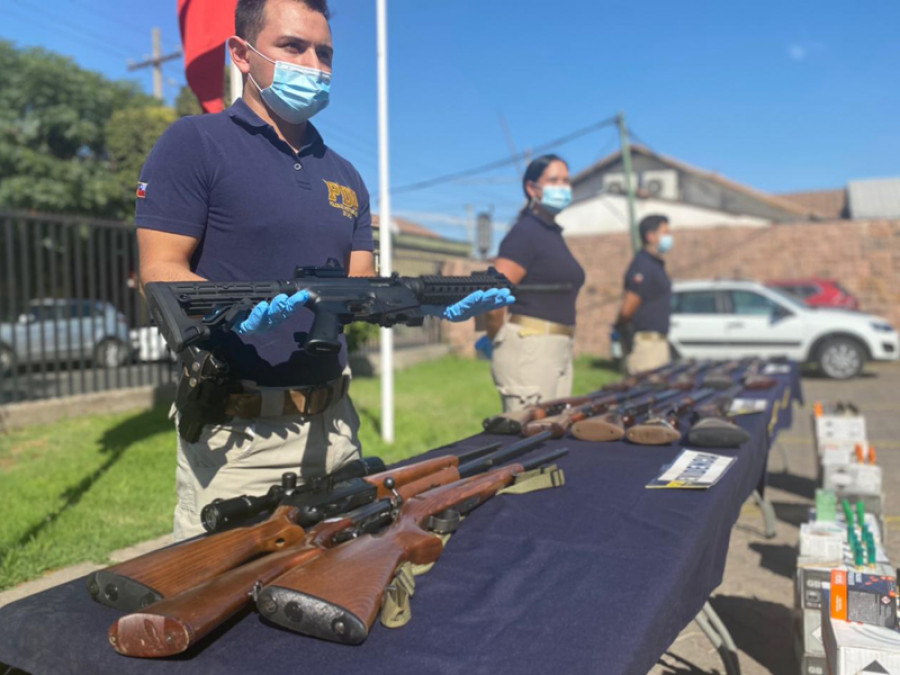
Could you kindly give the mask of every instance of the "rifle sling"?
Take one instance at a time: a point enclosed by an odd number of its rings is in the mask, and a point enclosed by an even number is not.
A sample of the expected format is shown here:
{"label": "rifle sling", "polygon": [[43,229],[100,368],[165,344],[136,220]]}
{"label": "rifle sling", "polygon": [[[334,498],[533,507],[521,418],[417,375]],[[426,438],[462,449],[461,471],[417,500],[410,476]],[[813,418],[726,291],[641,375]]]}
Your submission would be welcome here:
{"label": "rifle sling", "polygon": [[[397,567],[393,581],[386,587],[379,617],[380,623],[388,628],[398,628],[407,624],[412,618],[410,598],[415,594],[415,581],[414,577],[428,572],[435,564],[416,565],[406,562]],[[520,494],[562,486],[565,481],[563,471],[554,464],[524,472],[517,475],[513,484],[500,490],[497,494]],[[438,535],[445,547],[452,533]]]}

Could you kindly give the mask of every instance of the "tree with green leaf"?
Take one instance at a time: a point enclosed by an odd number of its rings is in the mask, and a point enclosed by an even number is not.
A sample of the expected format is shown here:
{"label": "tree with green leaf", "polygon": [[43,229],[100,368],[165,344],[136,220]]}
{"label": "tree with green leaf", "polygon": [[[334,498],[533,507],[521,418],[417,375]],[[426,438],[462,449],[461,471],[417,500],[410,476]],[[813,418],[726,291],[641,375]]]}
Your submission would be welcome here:
{"label": "tree with green leaf", "polygon": [[0,208],[14,208],[115,218],[122,218],[133,211],[133,199],[123,194],[121,177],[116,175],[116,166],[110,158],[107,145],[107,125],[116,111],[154,105],[153,99],[139,91],[136,83],[114,82],[97,73],[80,68],[70,59],[39,48],[19,49],[9,42],[0,40]]}

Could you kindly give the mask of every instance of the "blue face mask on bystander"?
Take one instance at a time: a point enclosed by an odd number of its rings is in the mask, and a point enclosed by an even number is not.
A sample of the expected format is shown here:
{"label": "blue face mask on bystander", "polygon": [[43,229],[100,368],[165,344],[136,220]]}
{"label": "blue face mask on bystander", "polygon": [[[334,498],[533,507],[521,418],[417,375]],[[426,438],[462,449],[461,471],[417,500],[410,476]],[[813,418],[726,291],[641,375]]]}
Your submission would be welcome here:
{"label": "blue face mask on bystander", "polygon": [[666,253],[670,251],[673,245],[673,236],[667,233],[660,236],[660,238],[657,247],[658,252],[662,254]]}
{"label": "blue face mask on bystander", "polygon": [[275,64],[272,84],[265,88],[260,88],[251,74],[250,79],[260,92],[262,99],[273,112],[290,124],[299,124],[305,122],[328,105],[330,96],[331,73],[286,62],[272,60],[247,43],[250,48],[264,59]]}
{"label": "blue face mask on bystander", "polygon": [[548,211],[555,214],[561,211],[570,205],[572,201],[572,191],[570,186],[566,185],[545,185],[542,192],[541,205]]}

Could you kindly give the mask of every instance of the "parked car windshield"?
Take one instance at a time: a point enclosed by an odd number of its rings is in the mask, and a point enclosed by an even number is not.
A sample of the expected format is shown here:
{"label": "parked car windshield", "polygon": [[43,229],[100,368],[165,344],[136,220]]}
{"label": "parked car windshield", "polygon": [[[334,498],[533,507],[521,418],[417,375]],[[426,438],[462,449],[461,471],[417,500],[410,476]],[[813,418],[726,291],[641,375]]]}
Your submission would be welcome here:
{"label": "parked car windshield", "polygon": [[765,287],[779,296],[779,298],[784,300],[791,306],[801,309],[810,309],[810,306],[801,298],[781,288],[772,286],[767,286]]}

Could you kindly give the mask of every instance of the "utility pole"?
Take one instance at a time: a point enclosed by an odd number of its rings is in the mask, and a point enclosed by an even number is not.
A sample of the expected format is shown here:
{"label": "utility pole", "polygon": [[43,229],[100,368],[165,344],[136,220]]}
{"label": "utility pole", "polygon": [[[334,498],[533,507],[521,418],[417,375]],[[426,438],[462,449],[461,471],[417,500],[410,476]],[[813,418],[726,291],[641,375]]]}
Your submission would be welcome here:
{"label": "utility pole", "polygon": [[129,71],[133,71],[149,67],[153,67],[154,71],[153,76],[153,94],[156,99],[163,100],[163,84],[162,63],[178,58],[182,56],[181,50],[162,56],[161,36],[161,30],[156,26],[152,31],[153,52],[151,58],[137,63],[131,63],[127,66]]}
{"label": "utility pole", "polygon": [[641,241],[637,226],[635,215],[635,191],[632,179],[632,174],[631,153],[626,122],[624,112],[620,111],[617,116],[616,120],[620,135],[621,152],[624,172],[629,220],[629,230],[631,235],[634,253],[637,253],[641,247]]}
{"label": "utility pole", "polygon": [[466,223],[467,237],[470,244],[470,252],[472,257],[474,258],[476,254],[476,229],[474,217],[473,204],[465,204],[466,214]]}

